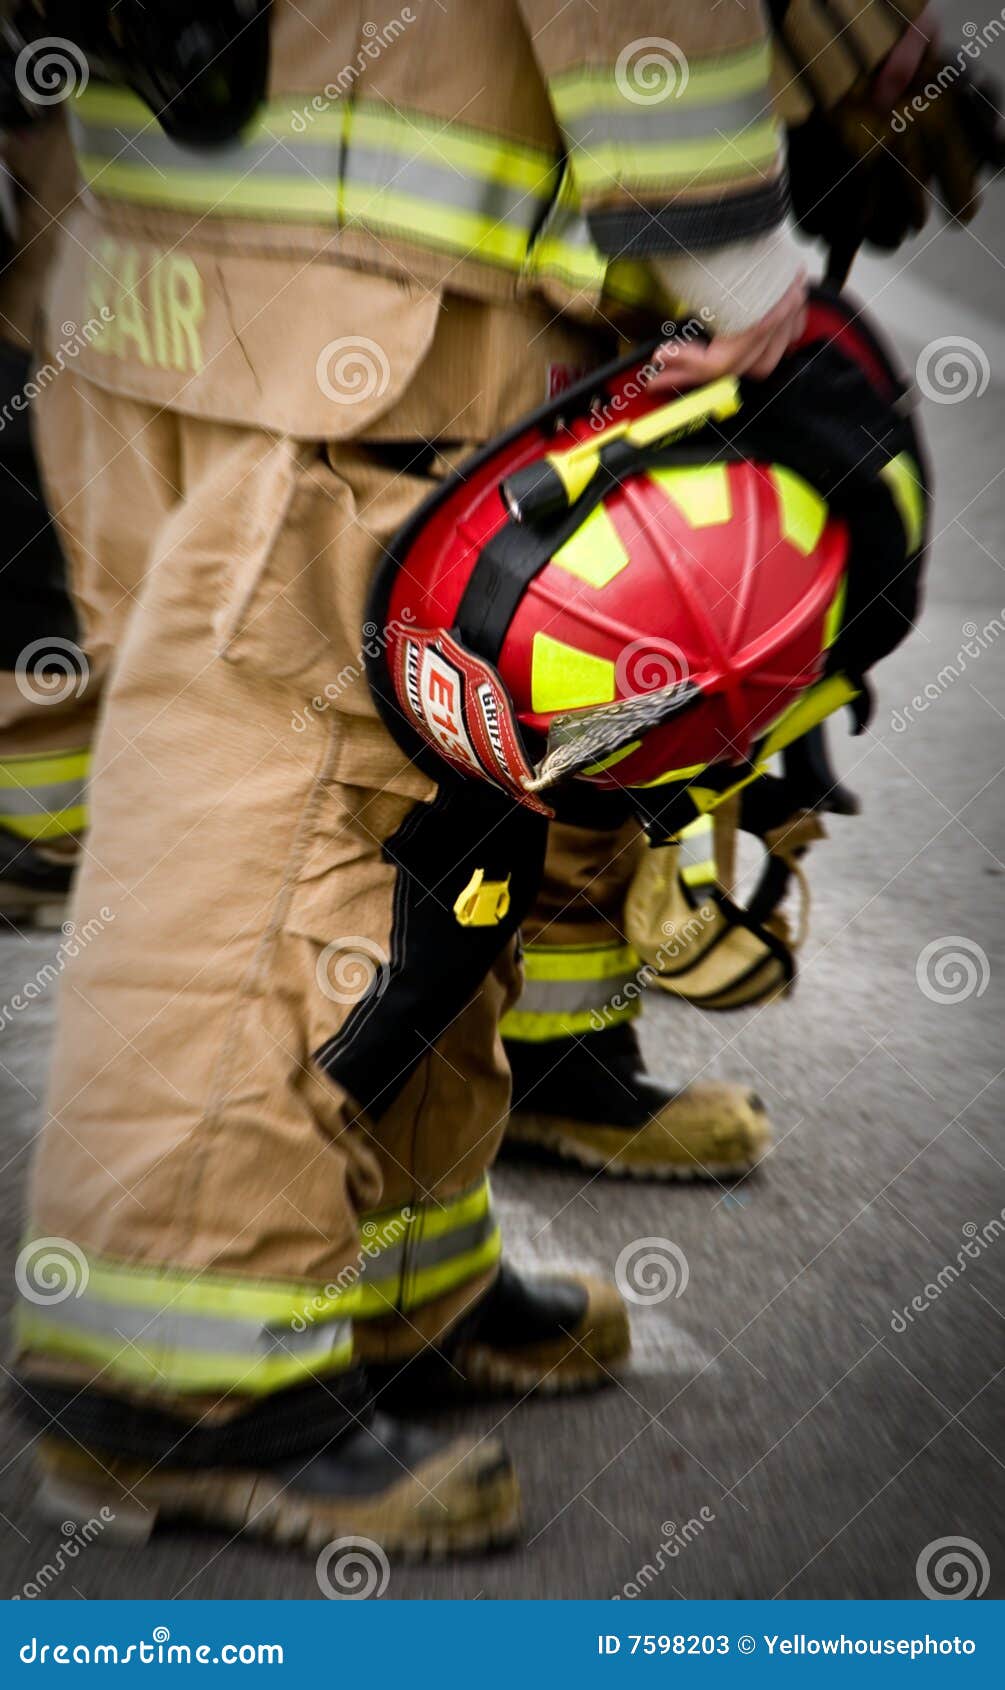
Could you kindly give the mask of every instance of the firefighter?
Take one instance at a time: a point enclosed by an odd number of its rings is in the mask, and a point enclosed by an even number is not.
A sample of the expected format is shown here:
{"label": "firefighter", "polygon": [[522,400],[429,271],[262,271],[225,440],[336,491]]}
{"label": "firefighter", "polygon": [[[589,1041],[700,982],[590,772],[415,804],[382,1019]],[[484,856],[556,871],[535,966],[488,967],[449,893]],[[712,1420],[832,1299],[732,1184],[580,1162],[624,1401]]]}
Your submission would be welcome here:
{"label": "firefighter", "polygon": [[[59,373],[56,364],[40,370],[32,363],[31,346],[41,285],[53,251],[56,221],[77,190],[73,158],[60,110],[3,138],[0,179],[7,216],[0,284],[0,461],[3,470],[4,560],[0,575],[0,601],[4,608],[0,677],[0,917],[23,924],[57,928],[65,914],[68,889],[86,819],[86,780],[98,685],[77,642],[76,621],[67,591],[64,562],[39,481],[29,424],[33,393]],[[81,325],[73,324],[60,333],[64,356],[75,356]]]}
{"label": "firefighter", "polygon": [[[33,1177],[30,1229],[19,1259],[18,1406],[38,1428],[44,1509],[110,1505],[119,1537],[142,1541],[162,1514],[310,1544],[356,1530],[394,1551],[465,1552],[514,1537],[520,1524],[516,1479],[496,1438],[440,1440],[379,1415],[366,1374],[424,1353],[455,1386],[523,1392],[602,1385],[628,1353],[626,1313],[614,1289],[583,1277],[531,1282],[502,1260],[486,1177],[505,1124],[510,1082],[497,1028],[521,987],[514,940],[534,898],[545,848],[544,810],[484,783],[451,781],[400,746],[379,715],[365,674],[392,636],[365,613],[376,570],[406,518],[459,461],[613,349],[610,326],[654,325],[682,306],[717,331],[707,358],[765,379],[803,330],[805,287],[784,223],[784,167],[768,103],[768,41],[758,8],[722,6],[695,22],[693,7],[622,0],[589,20],[526,1],[452,13],[418,3],[374,39],[350,7],[273,4],[268,101],[250,128],[179,144],[129,89],[92,83],[73,100],[79,165],[90,191],[73,216],[47,294],[48,331],[77,312],[105,326],[39,403],[45,475],[73,568],[84,649],[112,660],[94,759],[93,827],[75,909],[100,932],[66,968],[47,1124]],[[669,39],[686,61],[687,87],[660,101],[629,52]],[[683,80],[685,65],[663,52],[656,72]]]}
{"label": "firefighter", "polygon": [[[646,1072],[636,1031],[646,983],[707,1009],[763,1004],[791,984],[791,970],[752,962],[736,935],[718,950],[716,971],[666,970],[660,958],[660,926],[685,899],[700,902],[714,887],[729,888],[736,820],[726,814],[700,817],[682,834],[671,875],[646,850],[636,823],[614,816],[604,831],[556,823],[551,830],[542,889],[524,931],[526,984],[521,999],[502,1024],[515,1087],[506,1144],[602,1173],[668,1180],[742,1175],[754,1167],[770,1143],[770,1125],[756,1093],[705,1076],[680,1090],[661,1084]],[[962,52],[946,78],[932,8],[921,3],[844,5],[839,18],[824,0],[775,0],[775,104],[786,124],[795,211],[803,231],[826,245],[829,274],[842,281],[861,243],[889,251],[922,227],[932,210],[963,225],[977,213],[981,172],[1005,164],[995,93],[959,70]],[[714,350],[680,338],[672,349],[678,379],[702,379],[719,373]],[[630,900],[642,929],[656,934],[643,957],[628,933]],[[777,845],[797,863],[809,842],[806,825]],[[665,652],[650,659],[653,684],[674,658]],[[778,909],[775,929],[791,937],[789,918]],[[831,778],[828,807],[842,807]],[[929,98],[910,102],[928,84]],[[936,77],[940,99],[929,97]]]}

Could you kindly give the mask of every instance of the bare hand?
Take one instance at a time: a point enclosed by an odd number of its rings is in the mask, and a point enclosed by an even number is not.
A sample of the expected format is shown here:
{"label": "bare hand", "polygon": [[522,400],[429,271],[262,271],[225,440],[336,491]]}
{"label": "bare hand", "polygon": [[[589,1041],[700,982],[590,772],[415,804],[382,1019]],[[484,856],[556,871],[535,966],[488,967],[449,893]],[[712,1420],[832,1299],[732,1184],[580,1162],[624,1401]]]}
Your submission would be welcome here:
{"label": "bare hand", "polygon": [[658,391],[663,388],[687,388],[708,383],[726,375],[749,375],[761,380],[771,374],[791,344],[799,338],[805,328],[807,295],[805,275],[800,275],[771,310],[751,328],[735,334],[718,334],[709,342],[672,339],[662,344],[653,355],[653,362],[662,367],[662,373],[653,379],[651,386]]}

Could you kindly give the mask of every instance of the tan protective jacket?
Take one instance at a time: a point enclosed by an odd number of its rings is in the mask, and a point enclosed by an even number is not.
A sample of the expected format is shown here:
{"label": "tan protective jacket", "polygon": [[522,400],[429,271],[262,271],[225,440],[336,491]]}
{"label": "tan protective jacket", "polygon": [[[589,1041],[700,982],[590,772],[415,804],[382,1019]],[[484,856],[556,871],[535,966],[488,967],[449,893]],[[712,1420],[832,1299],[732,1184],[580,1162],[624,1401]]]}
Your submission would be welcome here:
{"label": "tan protective jacket", "polygon": [[[650,330],[667,313],[648,260],[754,237],[778,225],[784,214],[783,146],[772,102],[772,44],[765,9],[755,0],[610,0],[603,6],[542,0],[415,0],[375,22],[367,0],[274,0],[269,101],[238,144],[210,152],[174,145],[135,95],[93,82],[72,102],[72,121],[87,192],[56,278],[50,321],[97,321],[97,334],[81,355],[81,372],[105,387],[197,415],[328,439],[368,432],[483,437],[544,397],[537,362],[523,385],[516,375],[538,330],[525,316],[552,323],[545,363],[573,370],[607,353],[602,334],[615,321]],[[845,17],[872,17],[879,0],[794,0],[789,10],[797,54],[812,56],[837,89],[848,82]],[[422,372],[435,401],[401,415],[401,402],[436,332],[451,341]],[[353,406],[331,402],[331,367],[350,358]],[[895,38],[889,23],[863,37],[862,62],[877,63]],[[453,335],[438,319],[447,298],[493,306],[478,317],[456,311]],[[829,18],[842,44],[825,52],[816,13]],[[506,407],[484,398],[502,371],[510,392]],[[493,383],[461,377],[492,364]],[[567,326],[576,318],[592,326],[588,339]],[[555,305],[567,327],[554,328]]]}

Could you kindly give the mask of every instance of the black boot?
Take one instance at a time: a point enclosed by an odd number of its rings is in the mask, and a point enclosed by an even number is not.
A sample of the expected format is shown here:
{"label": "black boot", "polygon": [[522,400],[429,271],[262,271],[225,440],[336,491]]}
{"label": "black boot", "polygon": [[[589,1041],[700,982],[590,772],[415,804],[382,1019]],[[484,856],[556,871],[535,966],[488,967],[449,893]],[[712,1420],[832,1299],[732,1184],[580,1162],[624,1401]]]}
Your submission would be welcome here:
{"label": "black boot", "polygon": [[47,929],[56,929],[65,917],[67,900],[75,864],[73,860],[26,841],[4,828],[0,828],[0,912],[9,919]]}
{"label": "black boot", "polygon": [[770,1143],[770,1125],[761,1101],[749,1088],[719,1081],[699,1082],[676,1093],[647,1075],[633,1025],[624,1023],[600,1032],[542,1042],[505,1040],[513,1077],[513,1098],[506,1142],[509,1148],[532,1149],[578,1166],[613,1174],[658,1179],[735,1176],[750,1171]]}
{"label": "black boot", "polygon": [[[422,1557],[474,1553],[515,1540],[521,1520],[516,1475],[498,1438],[446,1437],[378,1415],[369,1404],[364,1380],[339,1375],[328,1382],[277,1395],[240,1418],[217,1426],[198,1427],[89,1392],[67,1393],[33,1382],[19,1406],[31,1401],[30,1421],[47,1409],[47,1430],[34,1447],[42,1478],[35,1505],[48,1520],[88,1519],[100,1522],[99,1542],[138,1544],[147,1541],[158,1519],[187,1521],[304,1548],[314,1554],[339,1537],[373,1540],[378,1576],[384,1556]],[[87,1441],[65,1435],[68,1425],[80,1423],[83,1405],[92,1431]],[[124,1414],[133,1420],[121,1443],[108,1441],[115,1422],[125,1425]],[[164,1435],[173,1431],[174,1447],[164,1448]],[[327,1567],[327,1578],[337,1582],[337,1569]],[[348,1398],[341,1412],[338,1390]]]}
{"label": "black boot", "polygon": [[496,1395],[554,1394],[588,1390],[610,1382],[630,1351],[630,1329],[625,1304],[613,1284],[585,1275],[562,1277],[524,1276],[504,1262],[493,1284],[439,1345],[428,1347],[407,1363],[367,1369],[377,1399],[383,1403],[436,1402],[460,1395]]}

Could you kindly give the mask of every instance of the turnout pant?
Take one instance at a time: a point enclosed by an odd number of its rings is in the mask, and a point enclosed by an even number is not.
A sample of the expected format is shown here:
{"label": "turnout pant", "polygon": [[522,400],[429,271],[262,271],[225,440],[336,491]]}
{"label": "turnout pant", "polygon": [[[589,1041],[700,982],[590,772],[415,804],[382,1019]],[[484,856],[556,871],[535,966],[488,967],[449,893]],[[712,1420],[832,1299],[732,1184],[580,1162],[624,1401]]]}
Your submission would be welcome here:
{"label": "turnout pant", "polygon": [[[367,1359],[404,1357],[447,1328],[491,1280],[501,1251],[486,1178],[505,1125],[510,1084],[498,1024],[520,989],[514,937],[541,873],[545,824],[465,782],[464,795],[446,793],[408,762],[376,717],[363,674],[364,600],[375,560],[429,483],[399,467],[402,455],[351,441],[330,447],[181,415],[108,393],[67,371],[42,398],[43,466],[68,553],[85,646],[109,671],[94,754],[93,820],[75,897],[76,947],[65,961],[49,1111],[33,1177],[30,1230],[19,1264],[18,1372],[23,1380],[87,1385],[196,1417],[230,1416],[234,1406]],[[512,912],[498,927],[461,927],[453,907],[476,869],[511,881]]]}

